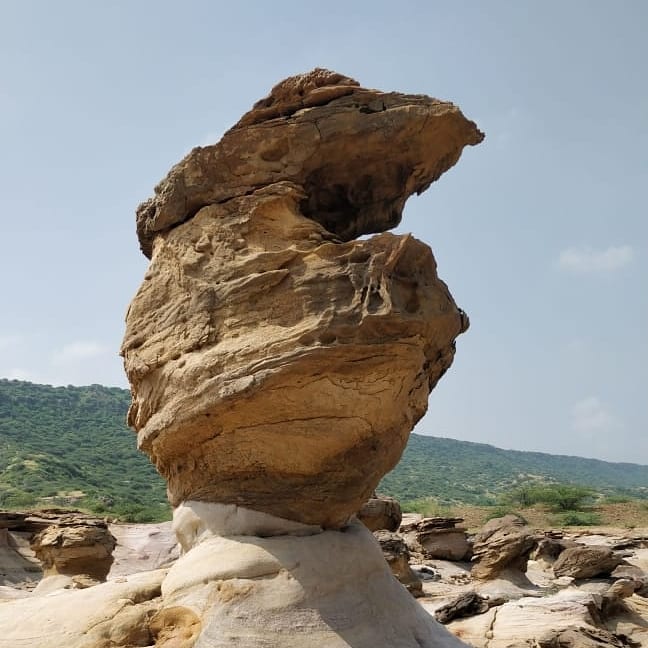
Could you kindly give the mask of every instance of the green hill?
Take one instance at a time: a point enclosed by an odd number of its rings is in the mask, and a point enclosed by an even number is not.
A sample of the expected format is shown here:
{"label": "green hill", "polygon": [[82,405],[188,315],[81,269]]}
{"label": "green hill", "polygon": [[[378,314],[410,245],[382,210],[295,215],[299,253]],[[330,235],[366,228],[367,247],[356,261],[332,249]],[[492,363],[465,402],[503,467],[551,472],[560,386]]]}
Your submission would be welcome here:
{"label": "green hill", "polygon": [[[146,457],[136,449],[136,438],[124,422],[131,394],[126,390],[93,385],[86,387],[54,387],[0,378],[0,508],[59,506],[73,506],[132,520],[150,521],[168,518],[170,512],[166,500],[164,483]],[[648,467],[631,464],[618,464],[589,459],[500,449],[487,445],[426,436],[412,435],[404,456],[395,470],[384,478],[379,490],[403,500],[433,496],[442,502],[453,503],[490,504],[514,485],[533,479],[581,484],[603,492],[648,498]]]}
{"label": "green hill", "polygon": [[570,483],[591,487],[598,492],[640,498],[648,498],[648,466],[626,463],[614,463],[578,457],[500,449],[490,445],[426,436],[412,435],[399,465],[382,480],[381,491],[404,500],[433,496],[443,503],[465,503],[481,505],[495,504],[498,497],[515,486],[531,481]]}
{"label": "green hill", "polygon": [[2,379],[0,383],[0,507],[11,508],[37,506],[74,506],[88,509],[98,513],[107,513],[133,520],[150,521],[168,518],[169,513],[164,484],[147,457],[136,450],[136,435],[125,425],[125,416],[131,397],[127,390],[96,385],[85,387],[55,387]]}

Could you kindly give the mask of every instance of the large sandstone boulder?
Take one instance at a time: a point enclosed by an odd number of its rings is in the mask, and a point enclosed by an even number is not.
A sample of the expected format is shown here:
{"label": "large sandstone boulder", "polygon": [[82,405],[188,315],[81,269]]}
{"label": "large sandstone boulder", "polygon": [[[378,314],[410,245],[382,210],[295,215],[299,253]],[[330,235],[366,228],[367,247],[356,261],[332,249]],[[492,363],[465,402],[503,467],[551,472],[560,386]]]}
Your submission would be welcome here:
{"label": "large sandstone boulder", "polygon": [[433,518],[425,518],[401,525],[400,530],[411,552],[421,561],[437,559],[455,561],[467,560],[471,554],[471,546],[468,541],[466,529],[456,525],[462,522],[463,518],[450,518],[437,517]]}
{"label": "large sandstone boulder", "polygon": [[409,563],[410,555],[407,546],[401,536],[396,533],[384,530],[373,532],[379,543],[386,561],[395,577],[399,580],[413,596],[418,597],[423,595],[422,581],[411,568]]}
{"label": "large sandstone boulder", "polygon": [[[427,97],[369,90],[339,74],[320,69],[281,82],[213,146],[193,149],[156,187],[154,196],[138,208],[137,227],[142,250],[151,260],[143,283],[130,306],[122,352],[133,398],[128,420],[138,433],[138,443],[167,481],[176,534],[185,554],[172,566],[161,587],[162,603],[149,626],[157,646],[288,648],[292,646],[430,648],[462,645],[415,602],[392,574],[374,537],[354,516],[371,495],[382,476],[398,462],[413,426],[426,411],[429,392],[453,362],[456,337],[468,328],[468,320],[438,276],[430,247],[410,236],[384,233],[399,222],[406,198],[425,189],[456,163],[464,147],[479,143],[484,135],[451,104]],[[379,233],[358,241],[358,235]]]}
{"label": "large sandstone boulder", "polygon": [[172,505],[188,500],[230,503],[300,522],[339,529],[368,499],[381,477],[398,462],[412,427],[426,411],[429,392],[454,360],[454,339],[467,328],[469,322],[437,275],[431,248],[410,236],[383,233],[366,240],[353,240],[357,235],[383,231],[397,224],[407,197],[426,188],[457,161],[464,146],[480,143],[484,135],[454,105],[428,97],[367,90],[340,74],[319,70],[283,81],[215,145],[192,150],[156,188],[155,196],[138,209],[138,231],[143,251],[152,258],[145,279],[129,309],[122,351],[133,397],[128,420],[138,433],[138,442],[167,481]]}
{"label": "large sandstone boulder", "polygon": [[553,565],[554,574],[558,577],[567,576],[578,579],[591,578],[596,576],[607,575],[614,571],[616,567],[624,560],[609,547],[592,545],[588,546],[581,545],[566,549],[561,553]]}
{"label": "large sandstone boulder", "polygon": [[105,522],[98,520],[80,523],[74,521],[48,527],[36,534],[31,541],[31,546],[35,554],[42,564],[44,577],[60,575],[72,577],[77,576],[87,577],[91,581],[101,582],[105,580],[113,561],[112,553],[116,543]]}
{"label": "large sandstone boulder", "polygon": [[387,530],[393,532],[398,531],[402,518],[402,511],[399,502],[394,498],[387,496],[374,494],[361,508],[357,514],[357,518],[371,531]]}
{"label": "large sandstone boulder", "polygon": [[473,541],[473,561],[472,574],[474,578],[485,580],[495,578],[506,569],[510,573],[521,572],[526,572],[528,557],[535,545],[536,539],[533,533],[520,517],[513,515],[507,515],[500,518],[495,518],[487,522],[475,537]]}

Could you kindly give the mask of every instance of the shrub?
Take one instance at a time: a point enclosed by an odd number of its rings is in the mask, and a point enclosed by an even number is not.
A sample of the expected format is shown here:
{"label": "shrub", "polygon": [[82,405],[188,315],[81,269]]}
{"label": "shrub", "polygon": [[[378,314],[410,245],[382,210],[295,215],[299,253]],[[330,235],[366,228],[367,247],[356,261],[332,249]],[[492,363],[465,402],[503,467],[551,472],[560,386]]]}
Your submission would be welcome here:
{"label": "shrub", "polygon": [[556,517],[556,523],[561,526],[591,526],[600,524],[601,520],[600,516],[594,512],[570,510],[572,511],[566,511]]}
{"label": "shrub", "polygon": [[594,495],[592,489],[582,486],[567,484],[546,484],[542,485],[528,484],[517,488],[504,500],[510,503],[516,503],[523,507],[529,507],[539,503],[545,504],[557,511],[568,511],[579,510],[587,501],[592,499]]}

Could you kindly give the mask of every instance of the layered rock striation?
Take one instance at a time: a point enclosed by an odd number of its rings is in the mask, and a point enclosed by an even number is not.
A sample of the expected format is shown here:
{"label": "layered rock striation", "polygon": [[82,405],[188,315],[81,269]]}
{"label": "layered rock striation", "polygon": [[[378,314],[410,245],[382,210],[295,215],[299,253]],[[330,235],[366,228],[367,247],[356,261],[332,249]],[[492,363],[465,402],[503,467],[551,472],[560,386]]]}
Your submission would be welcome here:
{"label": "layered rock striation", "polygon": [[426,411],[429,392],[453,362],[456,337],[468,328],[468,320],[439,278],[431,248],[411,236],[385,232],[399,223],[406,198],[422,191],[455,164],[465,146],[479,143],[484,135],[454,105],[424,96],[370,91],[344,75],[319,69],[281,82],[214,145],[192,150],[156,188],[154,196],[138,208],[137,227],[141,248],[151,260],[142,285],[129,308],[122,352],[133,398],[128,420],[138,433],[138,443],[167,481],[176,534],[184,553],[161,583],[161,603],[152,632],[158,639],[182,646],[380,646],[426,647],[463,645],[429,616],[393,576],[373,535],[354,517],[383,477],[398,461],[413,427]]}
{"label": "layered rock striation", "polygon": [[133,395],[128,421],[138,431],[138,442],[167,481],[172,505],[190,500],[234,504],[290,520],[332,528],[341,528],[369,497],[382,476],[397,463],[413,426],[426,411],[428,394],[453,361],[455,339],[469,324],[438,275],[430,247],[410,236],[385,233],[358,241],[358,235],[387,230],[398,223],[407,197],[426,188],[457,161],[464,146],[478,144],[484,136],[453,104],[425,97],[367,90],[349,78],[322,69],[281,82],[215,145],[193,149],[156,188],[155,196],[138,208],[138,232],[142,249],[152,259],[144,281],[129,309],[122,352]]}

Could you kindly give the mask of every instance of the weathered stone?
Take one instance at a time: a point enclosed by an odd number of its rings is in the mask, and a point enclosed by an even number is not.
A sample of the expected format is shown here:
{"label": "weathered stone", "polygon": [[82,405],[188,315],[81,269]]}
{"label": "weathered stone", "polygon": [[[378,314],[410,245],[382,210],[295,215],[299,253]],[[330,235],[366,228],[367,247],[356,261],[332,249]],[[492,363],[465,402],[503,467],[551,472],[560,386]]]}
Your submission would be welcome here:
{"label": "weathered stone", "polygon": [[149,454],[166,481],[173,506],[189,499],[240,505],[284,518],[331,528],[341,527],[363,505],[383,475],[397,463],[413,426],[426,411],[429,392],[450,365],[454,355],[454,340],[469,324],[438,276],[430,247],[410,237],[384,233],[367,240],[349,240],[360,234],[381,231],[396,224],[408,195],[423,190],[456,162],[464,146],[481,142],[482,134],[454,105],[425,97],[364,90],[340,75],[320,71],[284,82],[214,146],[195,149],[156,187],[156,195],[138,211],[138,229],[144,250],[153,256],[143,284],[130,307],[122,350],[133,396],[128,422],[137,429],[140,448]]}
{"label": "weathered stone", "polygon": [[496,518],[487,522],[473,540],[473,561],[472,574],[474,578],[485,580],[494,578],[505,569],[521,572],[526,572],[528,557],[536,542],[536,538],[532,532],[520,518],[514,515],[508,515],[501,518]]}
{"label": "weathered stone", "polygon": [[385,530],[394,532],[398,530],[402,519],[402,513],[400,505],[396,499],[387,496],[374,494],[361,508],[357,514],[357,518],[371,531]]}
{"label": "weathered stone", "polygon": [[0,604],[0,646],[4,647],[91,648],[130,648],[153,645],[152,634],[148,624],[158,609],[161,583],[166,571],[153,571],[122,578],[117,581],[102,583],[88,589],[63,589],[50,596],[33,596],[13,601],[5,601]]}
{"label": "weathered stone", "polygon": [[318,222],[341,239],[350,240],[362,234],[384,231],[398,225],[406,199],[413,193],[421,193],[457,162],[464,146],[481,143],[484,135],[452,104],[425,96],[383,92],[361,88],[356,81],[334,72],[317,69],[307,74],[288,78],[280,83],[214,145],[194,148],[156,187],[155,196],[138,208],[137,227],[142,249],[147,256],[152,256],[156,236],[191,218],[203,208],[245,195],[282,180],[293,182],[302,188],[300,211]]}
{"label": "weathered stone", "polygon": [[83,523],[73,522],[48,527],[36,534],[31,541],[31,547],[42,564],[44,577],[60,575],[72,577],[86,576],[90,579],[77,579],[77,586],[82,587],[105,580],[113,561],[112,553],[116,544],[116,540],[109,531],[105,522],[98,520]]}
{"label": "weathered stone", "polygon": [[394,575],[406,588],[413,596],[418,597],[423,595],[422,581],[411,568],[409,563],[410,555],[404,540],[398,534],[384,530],[374,532],[374,535],[378,541],[382,550],[384,556]]}
{"label": "weathered stone", "polygon": [[359,521],[354,520],[343,530],[321,531],[318,527],[305,525],[234,506],[190,501],[174,511],[174,527],[185,553],[172,567],[162,584],[162,607],[150,625],[158,637],[177,637],[181,630],[196,641],[196,646],[219,648],[230,646],[276,648],[300,648],[307,646],[333,648],[372,648],[383,646],[406,648],[458,648],[462,643],[433,620],[395,579],[374,537]]}
{"label": "weathered stone", "polygon": [[461,594],[451,601],[437,609],[435,613],[436,620],[442,624],[446,624],[455,619],[473,616],[477,614],[481,614],[487,611],[490,607],[488,600],[472,590]]}
{"label": "weathered stone", "polygon": [[471,546],[468,540],[466,530],[461,527],[456,527],[456,524],[462,522],[462,518],[438,518],[426,518],[401,525],[400,530],[411,552],[419,559],[424,561],[436,559],[458,561],[469,559],[471,553]]}
{"label": "weathered stone", "polygon": [[565,576],[580,579],[603,575],[608,575],[622,562],[622,558],[615,553],[612,549],[606,546],[597,546],[593,545],[587,546],[583,545],[569,548],[562,552],[552,567],[556,577]]}

